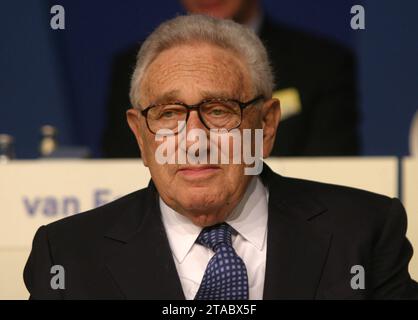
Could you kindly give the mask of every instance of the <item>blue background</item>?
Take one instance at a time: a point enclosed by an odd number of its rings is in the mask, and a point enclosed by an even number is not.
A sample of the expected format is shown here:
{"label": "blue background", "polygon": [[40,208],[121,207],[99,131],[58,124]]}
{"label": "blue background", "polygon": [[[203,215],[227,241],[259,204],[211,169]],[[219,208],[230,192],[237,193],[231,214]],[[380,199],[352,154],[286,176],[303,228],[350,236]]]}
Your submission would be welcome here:
{"label": "blue background", "polygon": [[[0,133],[9,133],[15,137],[17,158],[36,157],[40,136],[40,126],[48,123],[59,127],[59,143],[67,145],[88,145],[93,151],[94,156],[100,156],[100,141],[105,119],[105,103],[111,63],[113,55],[143,38],[164,20],[183,11],[176,0],[155,0],[93,1],[71,0],[52,1],[44,0],[2,0],[0,7]],[[332,38],[353,49],[359,60],[359,84],[362,116],[361,133],[364,155],[407,155],[410,123],[418,105],[418,1],[372,0],[355,1],[343,0],[302,0],[284,1],[264,0],[263,4],[266,12],[275,19],[301,29]],[[350,7],[355,4],[364,5],[366,13],[366,30],[355,31],[350,28]],[[61,4],[65,7],[66,30],[51,30],[50,25],[50,9],[53,4]]]}

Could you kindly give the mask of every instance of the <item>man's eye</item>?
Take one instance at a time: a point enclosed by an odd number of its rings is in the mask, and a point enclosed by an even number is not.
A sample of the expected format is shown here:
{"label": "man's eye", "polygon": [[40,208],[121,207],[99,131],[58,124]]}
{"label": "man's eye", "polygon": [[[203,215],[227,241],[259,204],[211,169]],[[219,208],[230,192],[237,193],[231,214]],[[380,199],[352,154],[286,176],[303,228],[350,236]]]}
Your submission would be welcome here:
{"label": "man's eye", "polygon": [[221,107],[214,107],[208,110],[208,113],[210,116],[219,117],[230,115],[232,113],[230,109],[225,107],[219,106]]}
{"label": "man's eye", "polygon": [[183,110],[177,109],[166,109],[161,111],[159,117],[163,119],[170,119],[181,116],[184,112]]}
{"label": "man's eye", "polygon": [[221,109],[214,109],[212,110],[211,110],[210,114],[213,115],[217,116],[224,115],[226,113],[225,110]]}
{"label": "man's eye", "polygon": [[174,116],[175,115],[173,111],[164,111],[161,116],[163,118],[170,118]]}

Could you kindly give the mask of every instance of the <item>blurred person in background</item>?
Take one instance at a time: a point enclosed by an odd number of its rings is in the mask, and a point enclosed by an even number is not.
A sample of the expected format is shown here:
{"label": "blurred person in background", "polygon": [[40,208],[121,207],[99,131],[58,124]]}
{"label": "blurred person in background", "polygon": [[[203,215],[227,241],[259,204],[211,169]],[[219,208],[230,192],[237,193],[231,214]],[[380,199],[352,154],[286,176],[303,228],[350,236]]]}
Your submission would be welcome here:
{"label": "blurred person in background", "polygon": [[[182,0],[181,3],[187,12],[210,15],[218,18],[231,19],[252,29],[258,34],[268,51],[276,81],[274,96],[281,101],[282,111],[282,121],[280,125],[279,136],[272,150],[271,156],[341,156],[358,155],[360,147],[358,134],[359,112],[357,106],[356,79],[356,66],[353,54],[347,49],[331,41],[276,23],[263,11],[259,0]],[[113,158],[129,158],[138,156],[137,145],[125,121],[125,112],[130,106],[128,91],[129,93],[130,76],[135,65],[136,57],[140,43],[115,57],[113,64],[106,109],[107,121],[103,137],[103,156]]]}

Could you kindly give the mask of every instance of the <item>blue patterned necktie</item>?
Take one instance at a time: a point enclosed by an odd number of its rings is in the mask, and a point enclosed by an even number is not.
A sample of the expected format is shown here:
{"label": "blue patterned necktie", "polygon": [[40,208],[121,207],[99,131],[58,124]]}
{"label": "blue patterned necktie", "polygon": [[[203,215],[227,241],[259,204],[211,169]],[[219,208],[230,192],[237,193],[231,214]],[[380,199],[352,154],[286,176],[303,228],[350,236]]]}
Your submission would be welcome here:
{"label": "blue patterned necktie", "polygon": [[232,245],[232,227],[225,223],[213,226],[204,228],[198,237],[196,242],[204,246],[213,250],[215,254],[211,259],[208,264],[198,291],[194,300],[248,300],[248,279],[246,267],[242,259],[236,253]]}

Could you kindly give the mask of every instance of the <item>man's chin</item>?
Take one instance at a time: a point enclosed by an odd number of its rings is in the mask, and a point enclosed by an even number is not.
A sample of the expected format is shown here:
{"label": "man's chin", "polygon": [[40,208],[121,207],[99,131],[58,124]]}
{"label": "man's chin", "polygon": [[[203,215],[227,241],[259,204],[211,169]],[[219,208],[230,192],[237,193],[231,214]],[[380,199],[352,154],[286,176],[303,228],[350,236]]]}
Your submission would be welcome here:
{"label": "man's chin", "polygon": [[207,213],[209,214],[202,214],[188,216],[192,223],[200,227],[206,227],[221,223],[225,221],[225,217],[221,215],[212,213]]}
{"label": "man's chin", "polygon": [[181,206],[183,209],[183,214],[189,218],[196,225],[203,226],[207,226],[222,222],[225,218],[223,212],[225,208],[221,205],[221,201],[217,200],[213,200],[205,194],[198,195],[190,193]]}

